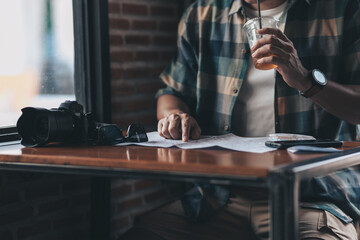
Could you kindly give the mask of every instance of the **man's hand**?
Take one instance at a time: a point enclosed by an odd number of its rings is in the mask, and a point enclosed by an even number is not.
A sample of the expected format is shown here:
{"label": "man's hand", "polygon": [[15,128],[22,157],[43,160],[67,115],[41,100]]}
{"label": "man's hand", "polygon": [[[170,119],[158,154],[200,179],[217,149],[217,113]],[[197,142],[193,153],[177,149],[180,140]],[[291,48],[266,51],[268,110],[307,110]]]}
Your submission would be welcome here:
{"label": "man's hand", "polygon": [[269,28],[265,28],[258,30],[258,33],[263,35],[268,34],[262,38],[258,40],[252,49],[253,55],[252,53],[253,58],[257,58],[259,64],[268,63],[273,64],[278,66],[276,69],[282,76],[284,80],[289,86],[294,88],[302,92],[304,92],[311,87],[311,83],[309,79],[309,70],[305,69],[302,64],[299,58],[296,50],[293,44],[279,29]]}
{"label": "man's hand", "polygon": [[185,143],[190,137],[193,139],[199,139],[201,134],[201,130],[196,120],[188,114],[180,112],[178,113],[173,113],[166,117],[159,120],[158,125],[158,131],[159,135],[167,139],[177,139],[175,140],[182,139]]}

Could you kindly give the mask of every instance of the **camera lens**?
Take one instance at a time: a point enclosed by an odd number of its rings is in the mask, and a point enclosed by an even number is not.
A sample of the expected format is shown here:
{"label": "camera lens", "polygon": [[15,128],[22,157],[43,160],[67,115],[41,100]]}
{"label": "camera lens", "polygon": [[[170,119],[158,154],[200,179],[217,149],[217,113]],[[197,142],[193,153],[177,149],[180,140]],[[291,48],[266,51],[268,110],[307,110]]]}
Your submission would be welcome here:
{"label": "camera lens", "polygon": [[83,106],[75,101],[64,101],[57,109],[53,108],[51,109],[27,107],[22,109],[22,114],[18,120],[17,127],[18,132],[22,139],[21,144],[28,147],[43,146],[49,143],[62,143],[66,144],[81,143],[85,143],[89,137],[89,127],[95,125],[95,121],[91,118],[91,114],[83,114]]}
{"label": "camera lens", "polygon": [[35,122],[35,131],[37,136],[42,139],[47,137],[49,132],[49,121],[47,117],[45,116],[40,116]]}
{"label": "camera lens", "polygon": [[21,109],[23,113],[17,123],[17,129],[22,139],[21,143],[25,146],[30,147],[46,145],[51,142],[70,143],[84,141],[84,125],[81,113],[77,116],[75,112],[70,111],[66,106],[64,108],[54,109],[34,108],[30,107]]}

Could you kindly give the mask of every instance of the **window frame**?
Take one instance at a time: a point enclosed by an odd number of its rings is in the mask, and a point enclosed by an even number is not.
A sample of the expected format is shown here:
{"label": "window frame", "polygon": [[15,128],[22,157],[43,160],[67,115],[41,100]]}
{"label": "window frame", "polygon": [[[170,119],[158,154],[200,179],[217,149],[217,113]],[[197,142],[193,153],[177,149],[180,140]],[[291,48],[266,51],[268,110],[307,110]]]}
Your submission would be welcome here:
{"label": "window frame", "polygon": [[[108,11],[108,0],[73,0],[74,22],[75,60],[75,92],[76,100],[85,107],[85,111],[92,113],[96,121],[110,123],[111,121],[111,102],[110,79],[110,59],[109,36]],[[110,239],[110,195],[111,189],[110,178],[102,177],[91,177],[91,197],[90,240],[105,239]]]}
{"label": "window frame", "polygon": [[107,0],[73,0],[74,8],[74,29],[75,51],[75,92],[76,100],[84,106],[86,112],[91,112],[97,121],[111,123],[111,102],[110,79],[109,27],[108,22],[108,4]]}

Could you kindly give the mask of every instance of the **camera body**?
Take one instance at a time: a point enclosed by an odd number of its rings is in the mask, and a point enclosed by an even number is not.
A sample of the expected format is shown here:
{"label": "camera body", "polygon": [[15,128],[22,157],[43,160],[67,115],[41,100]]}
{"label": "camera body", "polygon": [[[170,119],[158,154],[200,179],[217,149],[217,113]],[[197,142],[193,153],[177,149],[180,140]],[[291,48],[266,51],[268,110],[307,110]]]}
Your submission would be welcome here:
{"label": "camera body", "polygon": [[107,124],[98,123],[93,120],[91,113],[84,114],[83,106],[75,101],[66,101],[60,104],[59,108],[54,109],[50,109],[27,107],[22,109],[22,114],[17,123],[17,128],[19,133],[22,138],[21,144],[28,147],[42,146],[52,142],[58,142],[70,144],[79,143],[84,143],[88,141],[96,141],[98,137],[97,130],[99,127]]}

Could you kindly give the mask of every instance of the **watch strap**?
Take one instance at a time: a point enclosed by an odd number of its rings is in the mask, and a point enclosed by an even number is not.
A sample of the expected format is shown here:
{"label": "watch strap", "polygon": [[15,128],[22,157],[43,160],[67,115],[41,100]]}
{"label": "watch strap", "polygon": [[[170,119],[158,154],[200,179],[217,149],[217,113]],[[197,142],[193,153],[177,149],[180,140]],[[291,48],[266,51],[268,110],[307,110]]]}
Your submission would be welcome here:
{"label": "watch strap", "polygon": [[302,93],[300,92],[301,95],[307,98],[309,98],[313,96],[319,92],[325,86],[327,82],[325,77],[323,73],[319,70],[317,69],[313,69],[310,74],[312,85],[309,89]]}
{"label": "watch strap", "polygon": [[302,93],[300,93],[301,95],[307,98],[309,98],[313,96],[318,93],[321,89],[318,85],[314,84],[310,87],[311,88]]}

